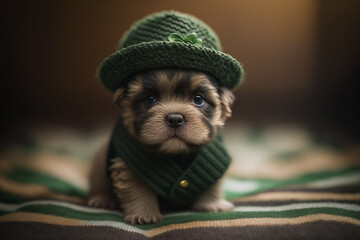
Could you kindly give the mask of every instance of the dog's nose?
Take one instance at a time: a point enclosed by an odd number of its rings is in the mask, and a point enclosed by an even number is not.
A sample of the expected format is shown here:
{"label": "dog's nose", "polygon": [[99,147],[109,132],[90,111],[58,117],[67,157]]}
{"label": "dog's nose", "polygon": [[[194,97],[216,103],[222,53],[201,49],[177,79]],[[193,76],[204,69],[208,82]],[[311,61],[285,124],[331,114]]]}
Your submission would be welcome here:
{"label": "dog's nose", "polygon": [[184,117],[180,114],[170,114],[166,117],[166,121],[169,126],[173,128],[177,128],[184,124],[185,120],[184,122]]}

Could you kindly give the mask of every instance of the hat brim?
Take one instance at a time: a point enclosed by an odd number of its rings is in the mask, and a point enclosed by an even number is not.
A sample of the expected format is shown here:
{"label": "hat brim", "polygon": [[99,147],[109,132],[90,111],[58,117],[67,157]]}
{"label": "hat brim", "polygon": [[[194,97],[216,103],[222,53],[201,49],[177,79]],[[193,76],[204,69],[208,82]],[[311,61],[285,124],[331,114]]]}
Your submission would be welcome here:
{"label": "hat brim", "polygon": [[235,89],[242,81],[243,71],[241,64],[235,59],[229,55],[217,50],[205,47],[190,44],[162,41],[156,42],[146,42],[130,46],[122,49],[116,52],[104,60],[100,65],[98,75],[101,81],[106,88],[113,92],[118,88],[124,85],[128,80],[130,76],[145,70],[160,68],[178,68],[189,69],[203,72],[216,77],[221,85],[231,90]]}

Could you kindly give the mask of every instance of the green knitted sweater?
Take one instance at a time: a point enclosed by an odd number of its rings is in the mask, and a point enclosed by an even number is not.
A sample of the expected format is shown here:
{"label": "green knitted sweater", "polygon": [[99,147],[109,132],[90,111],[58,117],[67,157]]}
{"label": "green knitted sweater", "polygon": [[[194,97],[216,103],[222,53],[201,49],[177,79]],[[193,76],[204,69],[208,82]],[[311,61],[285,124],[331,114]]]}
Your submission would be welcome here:
{"label": "green knitted sweater", "polygon": [[[163,155],[157,155],[153,153],[144,152],[134,139],[129,136],[123,124],[121,118],[117,123],[113,132],[109,148],[107,159],[108,167],[111,164],[110,160],[116,157],[120,157],[135,174],[138,177],[162,198],[174,206],[180,207],[188,205],[207,188],[215,183],[221,178],[231,162],[231,159],[224,147],[221,137],[217,135],[216,139],[208,143],[204,146],[194,155],[182,155],[183,159],[179,159],[179,156]],[[187,166],[183,165],[187,162]]]}

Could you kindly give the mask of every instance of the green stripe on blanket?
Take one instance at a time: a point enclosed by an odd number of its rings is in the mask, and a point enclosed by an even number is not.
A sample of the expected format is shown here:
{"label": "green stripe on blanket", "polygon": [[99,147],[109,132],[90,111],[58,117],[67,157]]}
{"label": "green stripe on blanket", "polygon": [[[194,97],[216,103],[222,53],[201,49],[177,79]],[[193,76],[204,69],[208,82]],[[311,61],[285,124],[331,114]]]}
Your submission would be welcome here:
{"label": "green stripe on blanket", "polygon": [[[233,212],[225,213],[201,213],[189,212],[164,214],[164,219],[160,224],[138,225],[135,227],[142,230],[148,230],[171,224],[184,223],[182,222],[207,221],[253,218],[294,218],[307,215],[324,214],[349,217],[360,220],[360,206],[356,204],[334,203],[303,203],[301,204],[291,204],[280,206],[275,206],[271,207],[267,206],[245,206],[237,207]],[[26,212],[47,214],[51,213],[51,215],[83,220],[87,220],[103,222],[104,221],[123,222],[121,215],[115,212],[103,211],[92,211],[92,209],[71,204],[63,205],[61,203],[53,202],[35,202],[24,205],[12,205],[0,204],[0,209],[3,213],[1,219],[6,220],[6,214],[4,217],[4,213],[21,212]]]}
{"label": "green stripe on blanket", "polygon": [[21,183],[33,184],[37,184],[46,187],[50,190],[60,193],[82,197],[86,197],[87,193],[86,189],[81,189],[69,183],[58,178],[45,173],[40,172],[30,169],[21,168],[17,168],[5,174],[5,177],[11,180]]}
{"label": "green stripe on blanket", "polygon": [[[341,179],[345,179],[349,176],[358,176],[357,178],[353,178],[349,179],[350,183],[355,182],[360,182],[360,166],[353,166],[349,167],[335,171],[328,171],[316,172],[303,175],[288,179],[281,180],[265,179],[255,179],[233,178],[229,178],[224,181],[225,196],[230,199],[233,198],[245,196],[266,190],[283,187],[290,186],[294,187],[297,185],[309,184],[314,183],[321,181],[325,181],[329,179],[338,178],[338,181],[341,181]],[[332,183],[336,185],[336,182]]]}

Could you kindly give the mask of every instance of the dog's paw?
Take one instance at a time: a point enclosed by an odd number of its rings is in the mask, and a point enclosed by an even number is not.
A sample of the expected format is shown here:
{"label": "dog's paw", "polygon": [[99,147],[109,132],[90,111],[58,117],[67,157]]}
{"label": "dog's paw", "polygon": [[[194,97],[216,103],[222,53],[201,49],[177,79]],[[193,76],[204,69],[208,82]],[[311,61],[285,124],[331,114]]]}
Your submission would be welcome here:
{"label": "dog's paw", "polygon": [[161,221],[162,221],[163,218],[161,214],[160,213],[156,213],[154,214],[138,214],[126,215],[124,218],[125,221],[132,224],[146,224],[157,223]]}
{"label": "dog's paw", "polygon": [[86,203],[88,206],[96,208],[117,209],[118,207],[118,203],[114,198],[107,196],[96,195],[89,198]]}
{"label": "dog's paw", "polygon": [[204,201],[195,203],[192,207],[192,210],[196,211],[205,212],[225,212],[232,211],[234,208],[234,204],[224,199],[217,199],[213,201]]}

